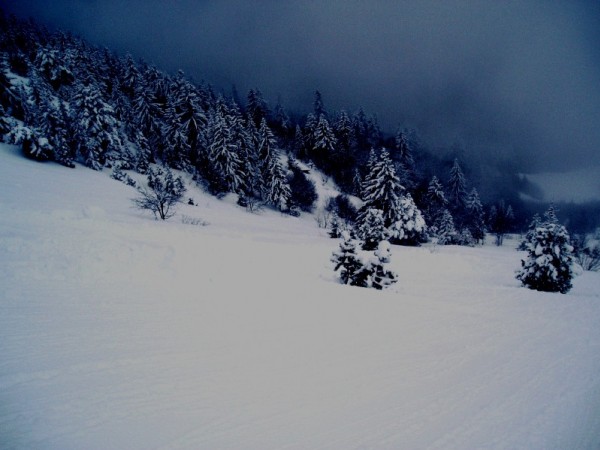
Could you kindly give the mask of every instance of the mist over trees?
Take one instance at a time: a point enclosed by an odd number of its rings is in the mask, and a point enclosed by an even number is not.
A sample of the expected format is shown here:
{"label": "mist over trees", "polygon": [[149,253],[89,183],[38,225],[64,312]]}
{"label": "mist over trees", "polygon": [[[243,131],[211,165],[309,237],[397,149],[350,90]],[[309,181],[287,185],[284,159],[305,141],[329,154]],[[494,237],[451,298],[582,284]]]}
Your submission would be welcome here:
{"label": "mist over trees", "polygon": [[[366,245],[375,246],[380,237],[399,243],[413,245],[435,236],[440,243],[471,245],[482,241],[487,230],[495,233],[500,244],[504,233],[524,229],[532,208],[521,199],[514,187],[484,197],[492,182],[478,166],[470,165],[452,145],[444,151],[427,148],[415,130],[399,127],[394,136],[382,132],[377,117],[364,111],[328,110],[325,96],[316,89],[312,111],[302,116],[279,102],[272,108],[258,88],[250,89],[244,99],[235,91],[229,96],[202,82],[195,82],[182,73],[168,74],[146,62],[136,60],[130,55],[121,56],[61,31],[51,32],[38,24],[0,15],[0,132],[4,141],[21,146],[26,157],[41,161],[53,161],[72,168],[76,162],[95,170],[112,169],[116,179],[127,180],[121,171],[134,171],[147,175],[150,165],[157,164],[189,173],[196,182],[214,195],[237,194],[239,204],[252,210],[258,204],[284,212],[311,211],[316,198],[315,188],[295,160],[316,168],[332,179],[344,194],[357,196],[364,202],[357,218],[340,207],[336,212],[347,221],[355,221],[359,235],[378,235]],[[575,211],[567,217],[573,227],[594,228],[599,222]]]}

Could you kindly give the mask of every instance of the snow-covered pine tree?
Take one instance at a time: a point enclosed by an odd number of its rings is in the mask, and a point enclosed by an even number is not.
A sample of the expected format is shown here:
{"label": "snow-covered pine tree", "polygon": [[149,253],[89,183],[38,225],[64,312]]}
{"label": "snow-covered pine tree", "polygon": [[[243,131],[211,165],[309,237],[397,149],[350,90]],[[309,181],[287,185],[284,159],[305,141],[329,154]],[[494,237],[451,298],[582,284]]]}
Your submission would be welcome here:
{"label": "snow-covered pine tree", "polygon": [[374,148],[380,146],[382,141],[381,132],[378,122],[377,118],[374,114],[367,119],[366,126],[366,137],[368,146]]}
{"label": "snow-covered pine tree", "polygon": [[136,90],[132,102],[132,113],[133,125],[147,137],[151,135],[158,127],[155,115],[156,112],[153,103],[153,98],[154,96],[150,88],[146,82],[141,82],[136,85]]}
{"label": "snow-covered pine tree", "polygon": [[189,167],[191,148],[182,126],[180,114],[175,104],[172,100],[168,105],[164,115],[164,119],[162,131],[163,139],[163,146],[162,159],[164,164],[177,169],[185,169]]}
{"label": "snow-covered pine tree", "polygon": [[369,171],[363,183],[362,194],[362,198],[365,203],[364,208],[364,213],[369,208],[378,209],[382,211],[386,227],[391,226],[398,216],[398,205],[401,195],[404,191],[404,187],[401,185],[392,162],[387,151],[383,148],[377,160],[373,161],[375,153],[372,151],[370,155],[368,165]]}
{"label": "snow-covered pine tree", "polygon": [[429,183],[426,195],[426,204],[425,215],[428,223],[434,224],[439,220],[444,209],[446,209],[448,203],[442,186],[438,178],[434,175]]}
{"label": "snow-covered pine tree", "polygon": [[258,129],[263,119],[267,119],[269,113],[269,109],[266,102],[263,97],[261,91],[257,89],[250,89],[247,96],[247,102],[246,109],[247,113],[253,122]]}
{"label": "snow-covered pine tree", "polygon": [[406,193],[400,199],[397,209],[397,218],[389,228],[390,234],[390,242],[402,245],[418,245],[425,240],[426,229],[427,229],[425,220],[410,194]]}
{"label": "snow-covered pine tree", "polygon": [[537,228],[542,225],[542,221],[539,214],[535,213],[528,227],[528,229],[524,238],[520,243],[517,249],[522,251],[526,251],[528,247],[528,243],[531,242],[534,238]]}
{"label": "snow-covered pine tree", "polygon": [[334,211],[329,222],[329,230],[328,234],[330,238],[340,238],[342,234],[342,228],[340,219],[336,212]]}
{"label": "snow-covered pine tree", "polygon": [[118,130],[118,123],[114,115],[113,108],[103,100],[99,90],[91,85],[79,85],[73,97],[73,124],[77,154],[87,166],[95,170],[100,170],[105,163],[110,152],[119,153],[122,145]]}
{"label": "snow-covered pine tree", "polygon": [[236,148],[242,165],[242,170],[245,175],[244,184],[244,195],[242,199],[242,203],[253,202],[260,197],[260,186],[259,159],[256,146],[256,130],[251,120],[245,120],[237,105],[233,104],[231,108],[231,113],[229,117],[229,126],[231,133],[231,137],[233,144]]}
{"label": "snow-covered pine tree", "polygon": [[62,100],[45,98],[40,105],[39,114],[39,119],[40,129],[43,135],[48,137],[52,150],[52,159],[68,167],[73,167],[73,157],[69,143],[69,122],[68,115],[65,104]]}
{"label": "snow-covered pine tree", "polygon": [[46,43],[46,45],[38,45],[35,58],[34,65],[50,84],[54,90],[58,90],[63,85],[70,85],[74,80],[72,72],[67,68],[64,60],[67,55],[63,54],[60,58],[58,49],[54,48],[50,43]]}
{"label": "snow-covered pine tree", "polygon": [[273,125],[275,133],[279,136],[279,141],[280,149],[287,145],[289,140],[294,131],[291,124],[290,119],[284,108],[278,99],[274,112],[274,118]]}
{"label": "snow-covered pine tree", "polygon": [[474,247],[477,243],[476,241],[473,237],[469,229],[468,228],[464,228],[457,232],[456,238],[455,240],[457,245],[465,246],[469,246]]}
{"label": "snow-covered pine tree", "polygon": [[461,209],[464,207],[466,198],[466,180],[457,158],[455,158],[453,165],[450,171],[449,186],[449,195],[452,206],[457,209]]}
{"label": "snow-covered pine tree", "polygon": [[363,241],[362,248],[364,250],[375,250],[381,241],[385,240],[387,236],[387,230],[385,226],[383,214],[381,210],[373,208],[368,208],[363,218],[359,223],[357,229],[357,233]]}
{"label": "snow-covered pine tree", "polygon": [[[178,118],[181,132],[185,138],[189,151],[189,159],[192,165],[196,165],[197,161],[202,157],[198,154],[204,152],[207,145],[207,137],[205,131],[207,127],[208,120],[205,113],[201,107],[198,93],[195,87],[185,80],[182,87],[179,91],[177,100]],[[234,128],[231,124],[229,128]],[[234,117],[232,113],[230,117]]]}
{"label": "snow-covered pine tree", "polygon": [[451,213],[447,209],[443,209],[438,221],[435,224],[437,231],[438,244],[442,245],[448,245],[456,243],[457,233]]}
{"label": "snow-covered pine tree", "polygon": [[550,205],[547,210],[544,214],[544,218],[546,223],[558,223],[557,213],[556,208],[554,204],[550,204]]}
{"label": "snow-covered pine tree", "polygon": [[353,174],[351,193],[352,194],[356,196],[361,196],[361,192],[362,188],[363,180],[361,176],[360,172],[358,169],[354,169],[354,176]]}
{"label": "snow-covered pine tree", "polygon": [[7,137],[8,142],[17,145],[21,145],[23,152],[26,157],[34,159],[38,161],[48,161],[53,153],[53,150],[47,138],[41,135],[39,129],[33,127],[29,127],[21,124],[15,124]]}
{"label": "snow-covered pine tree", "polygon": [[292,147],[292,151],[296,158],[302,160],[307,158],[306,150],[306,146],[304,141],[304,137],[301,129],[299,125],[296,125],[294,137]]}
{"label": "snow-covered pine tree", "polygon": [[149,145],[148,141],[145,136],[141,131],[137,131],[133,137],[133,142],[137,149],[137,153],[134,158],[133,166],[136,171],[142,174],[146,174],[148,171],[150,163],[153,162],[152,155]]}
{"label": "snow-covered pine tree", "polygon": [[357,242],[351,237],[349,232],[345,231],[342,234],[342,241],[339,246],[339,250],[333,252],[331,261],[334,265],[334,270],[338,275],[341,283],[355,286],[368,287],[370,272],[369,268],[366,266],[357,253]]}
{"label": "snow-covered pine tree", "polygon": [[258,139],[256,147],[257,156],[256,169],[256,177],[254,180],[254,184],[259,194],[263,200],[267,200],[269,194],[272,163],[274,156],[276,143],[274,135],[268,126],[265,118],[260,123],[260,127],[257,134]]}
{"label": "snow-covered pine tree", "polygon": [[296,207],[303,211],[308,212],[312,211],[314,203],[318,198],[314,182],[307,177],[303,171],[298,165],[294,159],[290,157],[288,160],[288,184],[289,182],[291,192],[290,207]]}
{"label": "snow-covered pine tree", "polygon": [[207,174],[211,188],[215,193],[229,192],[242,193],[244,188],[244,182],[246,175],[243,171],[243,166],[238,154],[237,149],[232,139],[231,132],[228,126],[226,107],[222,99],[217,102],[216,110],[212,117],[209,127],[209,136],[208,159],[211,173]]}
{"label": "snow-covered pine tree", "polygon": [[371,286],[377,290],[381,290],[398,281],[398,276],[396,273],[389,269],[389,265],[391,257],[390,243],[384,240],[379,243],[377,249],[374,253],[375,257],[371,265],[371,277],[372,281]]}
{"label": "snow-covered pine tree", "polygon": [[331,169],[331,161],[332,157],[335,152],[335,148],[337,141],[335,136],[325,115],[321,114],[319,117],[312,139],[313,145],[311,153],[309,155],[315,164],[327,172]]}
{"label": "snow-covered pine tree", "polygon": [[477,191],[476,188],[473,188],[467,198],[466,204],[467,218],[467,227],[476,243],[483,243],[486,231],[484,210]]}
{"label": "snow-covered pine tree", "polygon": [[517,273],[516,278],[521,281],[524,286],[539,291],[567,293],[572,287],[572,280],[574,276],[574,263],[573,248],[570,243],[570,238],[566,228],[551,218],[535,229],[526,245],[527,257],[521,261],[521,268]]}
{"label": "snow-covered pine tree", "polygon": [[395,159],[398,164],[398,172],[401,183],[408,189],[412,189],[415,184],[415,162],[410,147],[407,136],[405,131],[398,130],[395,137]]}
{"label": "snow-covered pine tree", "polygon": [[387,151],[383,149],[377,160],[373,161],[375,153],[371,153],[368,164],[371,168],[363,183],[362,190],[364,205],[359,214],[356,222],[359,227],[365,222],[367,210],[371,208],[382,210],[385,225],[388,230],[388,237],[398,243],[410,245],[415,245],[423,238],[425,230],[425,221],[410,195],[400,183],[391,160]]}
{"label": "snow-covered pine tree", "polygon": [[323,102],[322,95],[319,90],[315,90],[314,108],[313,110],[316,118],[322,116],[327,117],[327,113]]}
{"label": "snow-covered pine tree", "polygon": [[135,94],[138,90],[138,85],[141,83],[142,77],[138,68],[133,58],[130,54],[127,54],[123,62],[120,77],[120,83],[122,90],[130,97],[128,98],[133,98]]}
{"label": "snow-covered pine tree", "polygon": [[13,126],[14,119],[6,113],[5,109],[4,108],[0,102],[0,139],[1,141],[3,135],[8,133]]}
{"label": "snow-covered pine tree", "polygon": [[397,152],[399,159],[409,170],[413,170],[415,162],[410,145],[408,140],[407,131],[398,129],[395,138],[395,143]]}
{"label": "snow-covered pine tree", "polygon": [[267,190],[266,201],[283,212],[288,209],[291,196],[291,192],[285,171],[281,163],[279,156],[276,153],[271,155],[269,160],[267,184]]}
{"label": "snow-covered pine tree", "polygon": [[351,121],[346,111],[341,110],[338,118],[334,125],[334,134],[336,138],[338,151],[350,155],[356,145],[356,141]]}

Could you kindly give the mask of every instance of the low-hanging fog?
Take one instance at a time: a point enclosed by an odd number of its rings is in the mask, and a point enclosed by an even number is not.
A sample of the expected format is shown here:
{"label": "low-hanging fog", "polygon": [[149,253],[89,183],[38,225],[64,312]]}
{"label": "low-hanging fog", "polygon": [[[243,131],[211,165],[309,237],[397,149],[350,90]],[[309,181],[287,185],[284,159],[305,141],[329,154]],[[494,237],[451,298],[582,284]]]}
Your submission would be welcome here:
{"label": "low-hanging fog", "polygon": [[600,171],[600,5],[596,2],[489,1],[435,0],[395,1],[248,1],[148,0],[60,0],[49,1],[0,1],[5,10],[71,31],[99,44],[140,57],[170,71],[180,69],[229,93],[233,84],[243,96],[248,89],[258,87],[273,106],[278,96],[289,111],[309,111],[315,89],[321,90],[327,109],[357,110],[361,105],[367,112],[376,114],[384,131],[393,132],[398,126],[415,128],[431,147],[459,148],[473,160],[511,161],[516,171],[526,173],[585,169]]}

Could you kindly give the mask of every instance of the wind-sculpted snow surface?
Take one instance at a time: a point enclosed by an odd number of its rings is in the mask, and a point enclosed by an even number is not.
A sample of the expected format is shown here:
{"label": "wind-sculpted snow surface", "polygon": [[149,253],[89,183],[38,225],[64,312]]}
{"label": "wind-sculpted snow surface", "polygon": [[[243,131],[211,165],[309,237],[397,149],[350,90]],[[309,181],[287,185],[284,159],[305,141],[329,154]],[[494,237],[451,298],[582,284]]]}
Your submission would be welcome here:
{"label": "wind-sculpted snow surface", "polygon": [[595,449],[600,448],[600,274],[587,272],[576,278],[568,295],[541,293],[520,287],[513,275],[523,254],[506,246],[421,248],[392,247],[391,268],[399,274],[399,282],[382,291],[339,285],[328,259],[340,241],[328,238],[310,216],[293,218],[266,210],[252,215],[232,203],[204,195],[190,184],[188,193],[199,206],[180,205],[178,213],[210,223],[201,227],[182,222],[177,215],[168,222],[155,221],[130,205],[136,190],[110,179],[108,173],[36,163],[20,157],[14,147],[1,146],[0,155],[0,448],[7,449],[222,449],[351,449],[355,448],[412,449]]}

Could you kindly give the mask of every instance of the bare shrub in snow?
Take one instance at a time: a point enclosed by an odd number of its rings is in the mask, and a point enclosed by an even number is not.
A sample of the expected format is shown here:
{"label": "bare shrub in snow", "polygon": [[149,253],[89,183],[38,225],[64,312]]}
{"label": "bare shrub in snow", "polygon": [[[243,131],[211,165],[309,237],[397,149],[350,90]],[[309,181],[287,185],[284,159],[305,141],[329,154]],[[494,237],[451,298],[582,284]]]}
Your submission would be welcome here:
{"label": "bare shrub in snow", "polygon": [[180,177],[174,177],[172,172],[167,168],[149,169],[148,180],[148,188],[139,187],[138,189],[140,196],[133,200],[134,205],[140,209],[150,211],[154,214],[155,218],[165,220],[175,215],[174,206],[181,201],[181,199],[186,190],[183,182]]}
{"label": "bare shrub in snow", "polygon": [[576,235],[572,239],[572,243],[574,247],[574,252],[579,263],[584,270],[591,271],[600,271],[600,245],[598,241],[587,236]]}

